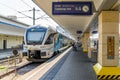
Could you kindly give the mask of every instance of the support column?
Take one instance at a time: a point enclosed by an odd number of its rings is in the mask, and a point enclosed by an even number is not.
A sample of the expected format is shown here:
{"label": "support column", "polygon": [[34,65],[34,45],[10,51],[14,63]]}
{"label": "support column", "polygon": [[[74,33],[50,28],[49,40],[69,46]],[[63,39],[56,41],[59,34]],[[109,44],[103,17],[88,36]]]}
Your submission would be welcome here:
{"label": "support column", "polygon": [[88,43],[89,33],[85,33],[83,38],[82,41],[83,52],[87,53],[88,51]]}
{"label": "support column", "polygon": [[90,41],[89,39],[88,46],[88,57],[91,58],[91,49],[90,45]]}
{"label": "support column", "polygon": [[[92,53],[91,52],[93,48],[91,48],[91,40],[89,36],[88,45],[88,56],[91,60],[92,56]],[[92,36],[91,33],[90,34],[89,32],[90,36]]]}
{"label": "support column", "polygon": [[98,30],[99,34],[99,39],[98,54],[98,62],[94,67],[94,69],[97,75],[98,79],[116,79],[114,80],[118,79],[116,80],[120,79],[120,68],[118,67],[119,57],[119,51],[118,53],[119,49],[119,12],[117,11],[102,11],[100,15],[99,16]]}

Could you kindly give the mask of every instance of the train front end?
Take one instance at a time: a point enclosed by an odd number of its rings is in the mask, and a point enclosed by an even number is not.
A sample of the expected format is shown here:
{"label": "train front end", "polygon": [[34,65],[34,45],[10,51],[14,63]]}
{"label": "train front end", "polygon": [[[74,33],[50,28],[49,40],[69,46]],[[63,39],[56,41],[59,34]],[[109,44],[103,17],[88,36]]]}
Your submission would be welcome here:
{"label": "train front end", "polygon": [[44,51],[45,46],[43,44],[44,40],[47,30],[47,28],[38,26],[34,26],[36,27],[28,28],[26,31],[26,33],[24,39],[25,42],[24,49],[28,50],[27,51],[27,56],[28,56],[27,60],[32,61],[38,61],[36,62],[43,60],[42,58],[44,58],[45,60],[46,56],[46,51]]}

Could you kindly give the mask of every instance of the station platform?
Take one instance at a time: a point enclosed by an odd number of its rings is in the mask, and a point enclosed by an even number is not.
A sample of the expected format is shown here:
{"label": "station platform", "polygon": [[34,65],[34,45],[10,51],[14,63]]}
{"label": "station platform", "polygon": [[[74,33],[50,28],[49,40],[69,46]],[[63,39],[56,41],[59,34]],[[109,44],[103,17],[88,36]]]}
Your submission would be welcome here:
{"label": "station platform", "polygon": [[60,60],[52,69],[39,79],[40,80],[97,80],[95,73],[93,70],[92,66],[93,66],[92,62],[88,59],[87,54],[86,54],[81,51],[74,51],[72,50],[68,52],[65,56],[60,59]]}

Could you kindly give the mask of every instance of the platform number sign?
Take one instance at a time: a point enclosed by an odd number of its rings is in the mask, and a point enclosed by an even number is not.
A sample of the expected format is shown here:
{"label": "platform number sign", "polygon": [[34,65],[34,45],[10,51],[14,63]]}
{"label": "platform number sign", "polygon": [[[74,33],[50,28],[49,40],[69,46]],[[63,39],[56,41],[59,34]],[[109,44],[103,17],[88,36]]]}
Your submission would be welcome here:
{"label": "platform number sign", "polygon": [[115,41],[115,37],[113,36],[108,36],[107,39],[107,58],[110,59],[114,59],[114,51],[115,53],[114,49]]}

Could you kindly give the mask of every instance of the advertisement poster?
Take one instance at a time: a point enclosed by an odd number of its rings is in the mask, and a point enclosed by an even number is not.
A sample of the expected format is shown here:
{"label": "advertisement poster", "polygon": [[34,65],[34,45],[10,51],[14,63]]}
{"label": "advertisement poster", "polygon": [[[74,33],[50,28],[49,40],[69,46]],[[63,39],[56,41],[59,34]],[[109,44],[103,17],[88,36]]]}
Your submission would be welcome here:
{"label": "advertisement poster", "polygon": [[115,49],[114,51],[115,47],[114,49],[115,45],[114,47],[115,43],[115,39],[114,36],[108,36],[107,39],[107,58],[110,59],[114,59],[115,53]]}

